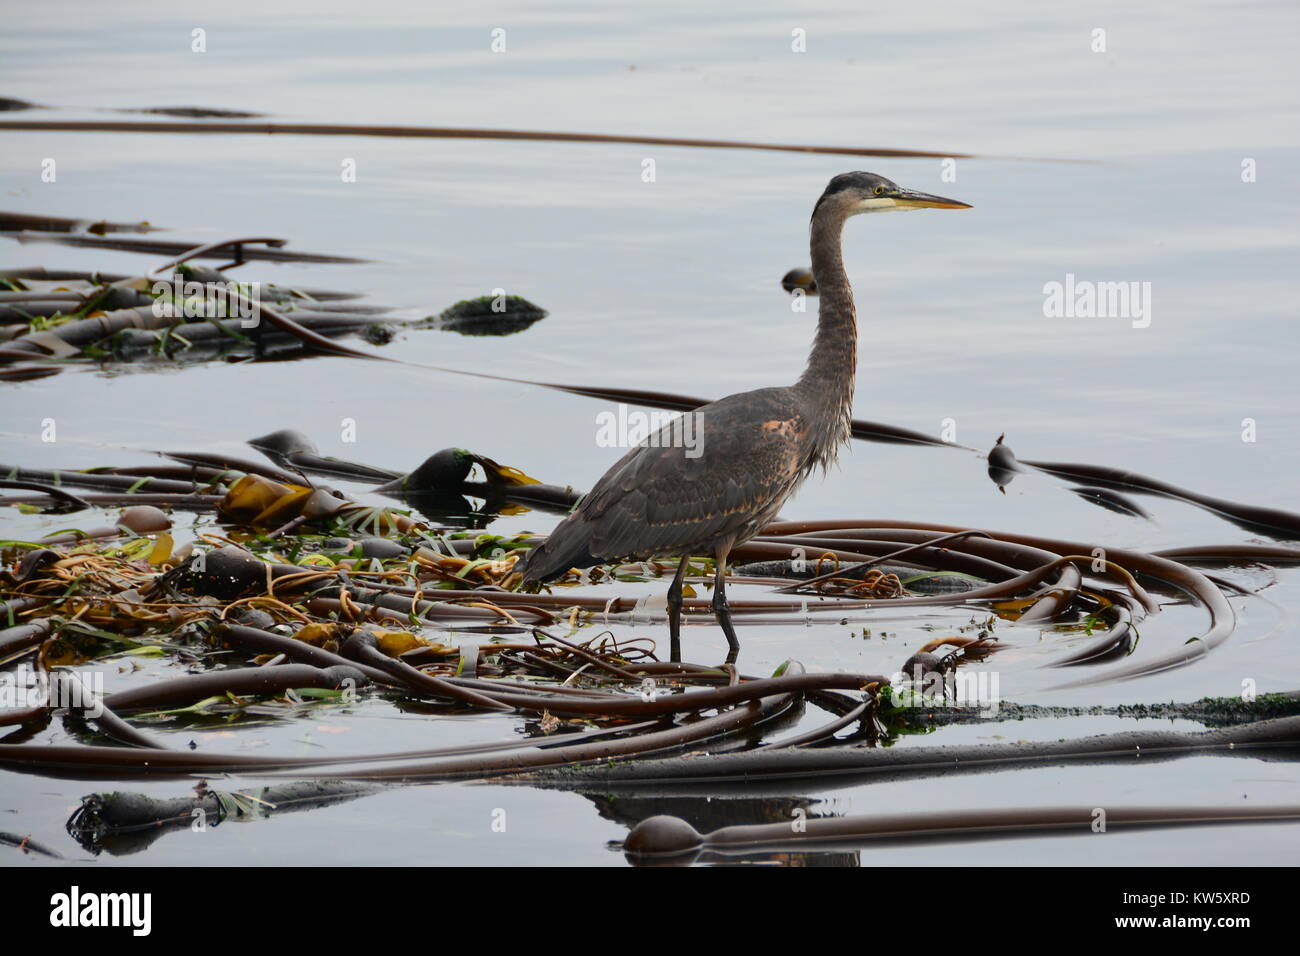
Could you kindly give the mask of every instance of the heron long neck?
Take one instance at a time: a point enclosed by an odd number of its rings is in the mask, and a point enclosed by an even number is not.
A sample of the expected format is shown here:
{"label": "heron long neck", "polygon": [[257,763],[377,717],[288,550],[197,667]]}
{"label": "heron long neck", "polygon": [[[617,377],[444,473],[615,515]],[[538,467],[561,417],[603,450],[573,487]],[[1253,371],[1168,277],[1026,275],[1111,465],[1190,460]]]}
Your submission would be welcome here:
{"label": "heron long neck", "polygon": [[809,407],[812,417],[813,464],[825,465],[833,461],[839,448],[849,437],[852,401],[855,381],[857,328],[853,293],[843,265],[841,242],[845,214],[829,204],[822,204],[811,223],[811,254],[812,270],[820,298],[818,328],[807,366],[795,387]]}

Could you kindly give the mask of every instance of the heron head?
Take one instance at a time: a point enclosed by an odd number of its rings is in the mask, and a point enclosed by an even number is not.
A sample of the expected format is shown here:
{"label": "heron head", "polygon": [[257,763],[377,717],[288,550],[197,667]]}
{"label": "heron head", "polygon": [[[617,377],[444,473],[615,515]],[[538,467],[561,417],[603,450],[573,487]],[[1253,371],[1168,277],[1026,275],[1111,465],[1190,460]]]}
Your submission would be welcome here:
{"label": "heron head", "polygon": [[837,208],[845,216],[894,210],[926,208],[959,209],[971,208],[969,204],[901,187],[885,177],[870,172],[850,172],[838,175],[831,179],[814,210],[814,217],[825,204]]}

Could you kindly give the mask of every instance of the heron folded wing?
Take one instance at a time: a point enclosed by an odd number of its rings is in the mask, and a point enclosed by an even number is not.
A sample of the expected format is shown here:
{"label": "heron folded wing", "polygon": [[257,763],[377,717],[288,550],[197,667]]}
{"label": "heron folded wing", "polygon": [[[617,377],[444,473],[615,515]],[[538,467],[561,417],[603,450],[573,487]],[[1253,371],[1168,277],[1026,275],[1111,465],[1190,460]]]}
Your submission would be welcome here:
{"label": "heron folded wing", "polygon": [[806,422],[783,389],[766,389],[727,398],[695,412],[700,442],[693,448],[655,442],[667,429],[631,451],[605,475],[568,520],[585,525],[590,537],[590,553],[605,560],[678,554],[693,550],[708,553],[715,542],[731,537],[748,538],[757,524],[774,514],[797,484],[805,465]]}

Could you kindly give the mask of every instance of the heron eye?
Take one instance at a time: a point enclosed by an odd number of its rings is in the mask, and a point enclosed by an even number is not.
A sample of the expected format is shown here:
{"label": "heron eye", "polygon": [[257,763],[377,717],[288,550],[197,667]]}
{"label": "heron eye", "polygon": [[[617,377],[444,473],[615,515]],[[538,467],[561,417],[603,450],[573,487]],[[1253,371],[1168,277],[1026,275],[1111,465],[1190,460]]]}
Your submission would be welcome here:
{"label": "heron eye", "polygon": [[885,187],[882,185],[876,185],[873,190],[874,194],[877,196],[883,195],[885,191]]}

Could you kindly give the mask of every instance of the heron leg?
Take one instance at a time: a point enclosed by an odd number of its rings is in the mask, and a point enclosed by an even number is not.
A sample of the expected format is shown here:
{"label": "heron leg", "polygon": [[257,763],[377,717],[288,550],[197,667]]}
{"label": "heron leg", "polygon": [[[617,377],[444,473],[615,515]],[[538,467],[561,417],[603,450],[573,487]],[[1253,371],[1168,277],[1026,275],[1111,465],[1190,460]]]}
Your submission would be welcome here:
{"label": "heron leg", "polygon": [[725,663],[735,663],[739,652],[739,643],[732,620],[725,592],[725,582],[726,562],[730,547],[716,551],[716,566],[714,591],[712,601],[712,609],[727,638],[729,648]]}
{"label": "heron leg", "polygon": [[684,555],[680,560],[676,573],[667,594],[667,603],[670,634],[670,658],[672,662],[680,662],[681,658],[680,647],[680,621],[683,598],[682,593],[684,577],[689,563],[689,555]]}

